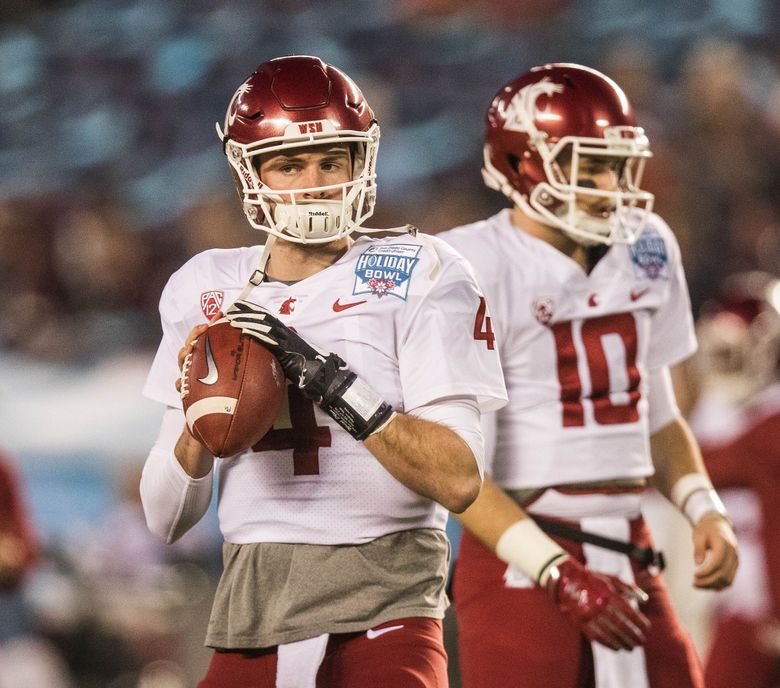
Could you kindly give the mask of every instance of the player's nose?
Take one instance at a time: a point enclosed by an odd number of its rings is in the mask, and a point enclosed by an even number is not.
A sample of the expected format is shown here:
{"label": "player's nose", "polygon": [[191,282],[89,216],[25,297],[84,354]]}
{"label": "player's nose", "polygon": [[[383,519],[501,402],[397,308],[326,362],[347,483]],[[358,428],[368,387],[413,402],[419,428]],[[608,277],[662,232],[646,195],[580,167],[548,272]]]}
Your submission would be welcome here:
{"label": "player's nose", "polygon": [[610,169],[595,175],[593,178],[597,188],[603,191],[614,191],[618,190],[618,175],[616,171]]}
{"label": "player's nose", "polygon": [[335,190],[329,190],[319,189],[318,187],[326,186],[328,182],[323,171],[319,169],[319,165],[310,165],[305,168],[303,181],[304,187],[312,190],[302,193],[303,198],[307,200],[315,200],[333,197]]}

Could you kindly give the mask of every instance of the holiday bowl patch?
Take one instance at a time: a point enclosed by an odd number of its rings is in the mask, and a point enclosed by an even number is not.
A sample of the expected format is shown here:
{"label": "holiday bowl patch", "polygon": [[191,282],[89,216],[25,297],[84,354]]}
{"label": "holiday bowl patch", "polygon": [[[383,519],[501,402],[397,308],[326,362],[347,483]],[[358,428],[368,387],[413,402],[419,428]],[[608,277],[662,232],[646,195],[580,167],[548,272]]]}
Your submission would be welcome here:
{"label": "holiday bowl patch", "polygon": [[664,240],[655,230],[647,229],[629,249],[630,254],[636,276],[640,278],[659,279],[669,280],[668,265],[668,256]]}
{"label": "holiday bowl patch", "polygon": [[358,256],[355,271],[354,295],[369,293],[373,294],[380,298],[389,294],[406,301],[411,273],[419,260],[418,255],[421,249],[420,245],[391,244],[372,246]]}

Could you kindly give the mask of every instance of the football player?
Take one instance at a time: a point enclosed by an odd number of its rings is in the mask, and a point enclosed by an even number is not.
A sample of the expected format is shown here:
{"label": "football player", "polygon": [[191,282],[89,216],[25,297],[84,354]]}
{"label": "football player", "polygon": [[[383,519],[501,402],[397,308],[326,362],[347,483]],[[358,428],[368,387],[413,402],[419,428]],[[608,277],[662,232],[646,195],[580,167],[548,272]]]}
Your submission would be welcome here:
{"label": "football player", "polygon": [[652,152],[624,93],[608,76],[575,64],[549,64],[532,69],[503,86],[488,109],[483,174],[486,185],[505,194],[514,206],[490,218],[440,235],[470,259],[494,315],[487,325],[499,346],[510,402],[497,416],[491,474],[476,502],[459,517],[466,528],[455,569],[454,590],[464,688],[573,688],[585,685],[667,688],[702,687],[702,671],[689,638],[677,622],[659,572],[663,565],[640,513],[641,492],[651,483],[684,512],[692,524],[696,563],[694,586],[717,589],[730,584],[738,561],[730,523],[702,465],[699,450],[677,408],[668,367],[691,355],[696,345],[678,244],[668,226],[652,212],[653,196],[641,188],[642,169]]}
{"label": "football player", "polygon": [[205,642],[216,650],[201,688],[299,686],[365,687],[447,686],[441,620],[447,603],[444,588],[450,548],[444,530],[448,509],[459,513],[473,501],[480,489],[484,452],[479,413],[504,404],[506,394],[495,345],[477,334],[489,315],[468,263],[445,243],[405,226],[388,238],[354,237],[374,210],[379,126],[361,91],[345,73],[313,56],[294,56],[263,62],[235,92],[219,133],[249,224],[267,234],[264,245],[232,250],[210,250],[196,256],[171,277],[160,299],[163,335],[144,393],[166,405],[160,436],[148,456],[140,487],[150,529],[172,542],[203,516],[211,498],[215,460],[187,430],[175,384],[181,365],[208,320],[221,315],[276,354],[289,380],[288,401],[270,432],[249,451],[217,461],[219,476],[218,516],[224,539],[224,571],[217,592]]}
{"label": "football player", "polygon": [[780,678],[780,522],[776,506],[780,497],[780,324],[780,280],[759,271],[728,276],[718,297],[704,305],[696,327],[701,349],[689,367],[697,373],[699,396],[690,418],[691,427],[701,443],[704,460],[713,481],[733,516],[740,545],[740,565],[733,586],[715,599],[714,621],[705,671],[707,688],[748,685],[752,688],[773,688]]}

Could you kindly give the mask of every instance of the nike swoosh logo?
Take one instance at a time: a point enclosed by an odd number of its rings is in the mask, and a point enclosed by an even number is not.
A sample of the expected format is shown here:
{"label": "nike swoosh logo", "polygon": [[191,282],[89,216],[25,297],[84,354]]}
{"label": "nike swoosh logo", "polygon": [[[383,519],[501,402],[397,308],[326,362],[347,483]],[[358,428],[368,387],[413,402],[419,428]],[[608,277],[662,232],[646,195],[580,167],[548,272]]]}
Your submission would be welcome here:
{"label": "nike swoosh logo", "polygon": [[633,289],[630,293],[630,297],[631,301],[635,301],[642,297],[643,296],[649,291],[649,287],[639,291],[633,291]]}
{"label": "nike swoosh logo", "polygon": [[212,385],[216,383],[219,375],[217,367],[214,360],[208,336],[206,334],[205,345],[205,350],[207,366],[207,375],[204,377],[199,379],[198,381],[206,385]]}
{"label": "nike swoosh logo", "polygon": [[333,312],[340,312],[352,307],[360,305],[366,303],[366,300],[359,301],[350,303],[343,303],[345,304],[340,303],[338,298],[333,305]]}
{"label": "nike swoosh logo", "polygon": [[403,625],[397,625],[373,630],[375,629],[370,629],[366,631],[366,636],[370,639],[374,639],[386,633],[397,630],[403,628]]}

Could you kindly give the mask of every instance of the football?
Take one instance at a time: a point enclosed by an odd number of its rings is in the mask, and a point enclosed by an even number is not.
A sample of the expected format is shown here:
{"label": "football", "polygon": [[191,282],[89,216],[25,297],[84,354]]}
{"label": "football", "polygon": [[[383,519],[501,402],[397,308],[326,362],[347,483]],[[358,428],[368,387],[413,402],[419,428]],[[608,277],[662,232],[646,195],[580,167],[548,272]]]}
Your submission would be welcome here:
{"label": "football", "polygon": [[282,406],[286,393],[286,381],[282,368],[273,354],[255,340],[243,334],[225,319],[214,321],[197,340],[190,355],[185,359],[182,370],[181,396],[187,424],[192,434],[217,457],[231,456],[248,449],[258,442],[272,426]]}

